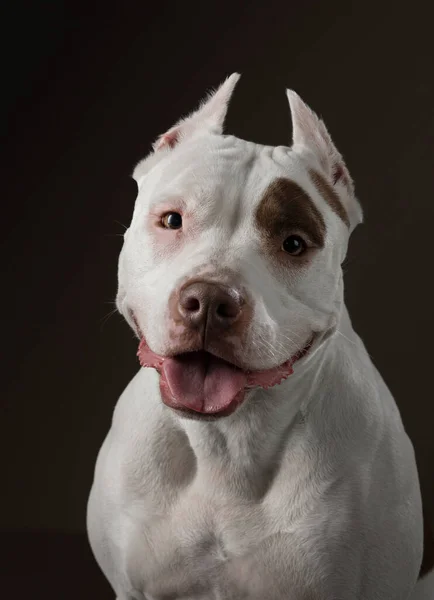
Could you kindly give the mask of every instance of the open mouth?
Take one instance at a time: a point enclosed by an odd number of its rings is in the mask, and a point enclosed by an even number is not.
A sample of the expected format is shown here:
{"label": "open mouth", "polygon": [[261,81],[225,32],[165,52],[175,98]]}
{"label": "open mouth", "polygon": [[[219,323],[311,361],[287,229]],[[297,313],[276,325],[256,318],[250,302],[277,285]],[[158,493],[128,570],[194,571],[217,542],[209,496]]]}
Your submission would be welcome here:
{"label": "open mouth", "polygon": [[225,416],[234,411],[242,402],[247,390],[257,387],[268,389],[279,384],[293,373],[293,365],[307,354],[312,346],[313,336],[305,347],[288,360],[276,367],[270,369],[253,371],[244,370],[225,360],[209,352],[203,350],[182,353],[175,356],[165,357],[155,354],[148,346],[145,339],[141,340],[137,354],[142,367],[148,367],[156,369],[160,374],[160,390],[164,404],[174,409],[206,415]]}

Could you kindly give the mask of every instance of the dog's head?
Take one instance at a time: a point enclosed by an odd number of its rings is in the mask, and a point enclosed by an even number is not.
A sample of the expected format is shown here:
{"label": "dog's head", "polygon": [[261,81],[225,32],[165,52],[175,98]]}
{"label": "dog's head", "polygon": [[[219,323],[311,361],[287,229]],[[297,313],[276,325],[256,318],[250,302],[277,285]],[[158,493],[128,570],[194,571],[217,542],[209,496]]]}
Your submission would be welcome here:
{"label": "dog's head", "polygon": [[266,147],[221,134],[229,100],[239,76],[234,74],[190,116],[182,120],[157,140],[151,155],[138,164],[134,172],[138,193],[131,224],[126,233],[119,263],[117,307],[141,339],[139,354],[141,364],[158,369],[163,400],[171,407],[203,414],[226,414],[238,405],[248,387],[275,385],[292,373],[292,363],[306,355],[313,346],[336,328],[343,300],[342,265],[350,233],[362,219],[362,212],[355,195],[351,178],[323,123],[292,90],[287,92],[293,123],[293,147]]}

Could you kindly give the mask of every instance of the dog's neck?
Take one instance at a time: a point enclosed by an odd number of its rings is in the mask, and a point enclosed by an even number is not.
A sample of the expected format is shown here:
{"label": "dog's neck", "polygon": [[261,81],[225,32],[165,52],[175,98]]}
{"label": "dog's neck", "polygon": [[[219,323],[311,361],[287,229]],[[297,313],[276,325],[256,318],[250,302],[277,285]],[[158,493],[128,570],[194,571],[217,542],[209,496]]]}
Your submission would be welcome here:
{"label": "dog's neck", "polygon": [[[260,497],[265,493],[277,467],[282,450],[290,435],[293,428],[303,421],[311,403],[321,400],[321,383],[328,370],[332,368],[333,357],[338,349],[341,337],[338,332],[323,343],[308,361],[302,365],[282,384],[266,391],[261,389],[252,390],[239,410],[231,416],[220,420],[208,422],[182,419],[181,424],[187,435],[197,461],[198,472],[207,480],[212,481],[220,486],[229,486],[237,492],[250,498],[254,496]],[[344,309],[338,331],[345,335],[351,335],[352,330],[346,309]]]}

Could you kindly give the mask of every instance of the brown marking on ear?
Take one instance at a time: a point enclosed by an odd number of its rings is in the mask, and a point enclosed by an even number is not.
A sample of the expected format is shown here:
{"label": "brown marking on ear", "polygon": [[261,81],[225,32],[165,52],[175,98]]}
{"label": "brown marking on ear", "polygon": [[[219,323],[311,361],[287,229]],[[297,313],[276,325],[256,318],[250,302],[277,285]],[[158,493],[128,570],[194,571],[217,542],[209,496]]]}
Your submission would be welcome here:
{"label": "brown marking on ear", "polygon": [[334,184],[335,186],[338,181],[343,181],[345,185],[346,183],[346,177],[344,168],[342,164],[337,164],[333,170],[333,186]]}
{"label": "brown marking on ear", "polygon": [[[331,208],[341,219],[346,224],[349,229],[350,227],[350,223],[348,215],[337,193],[333,188],[321,174],[313,169],[309,169],[309,174],[317,190]],[[345,178],[345,174],[343,170],[339,175],[338,179]]]}
{"label": "brown marking on ear", "polygon": [[293,232],[305,233],[311,243],[320,248],[324,246],[326,230],[324,219],[308,194],[294,181],[284,178],[277,178],[267,188],[256,212],[256,223],[267,244],[274,250],[279,249],[285,238]]}
{"label": "brown marking on ear", "polygon": [[429,573],[434,567],[434,532],[432,528],[424,504],[423,511],[424,535],[424,546],[422,563],[419,575],[419,579],[423,577]]}

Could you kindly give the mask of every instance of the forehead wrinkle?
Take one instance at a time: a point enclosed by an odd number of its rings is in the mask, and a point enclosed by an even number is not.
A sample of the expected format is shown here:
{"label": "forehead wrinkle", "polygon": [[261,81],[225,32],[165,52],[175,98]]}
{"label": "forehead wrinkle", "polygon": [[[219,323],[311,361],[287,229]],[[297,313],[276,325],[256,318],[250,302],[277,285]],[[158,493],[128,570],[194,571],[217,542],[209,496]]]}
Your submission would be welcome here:
{"label": "forehead wrinkle", "polygon": [[[233,136],[220,136],[214,135],[200,137],[185,148],[181,145],[175,149],[169,160],[162,164],[158,179],[158,186],[153,186],[156,194],[151,193],[150,207],[166,199],[184,197],[191,202],[215,199],[220,205],[230,212],[239,212],[238,204],[240,204],[251,179],[251,174],[260,181],[269,176],[269,167],[271,163],[277,166],[278,162],[272,158],[276,148],[240,139]],[[228,203],[222,204],[225,198],[238,206],[232,206]],[[249,206],[251,206],[252,194],[250,196]],[[257,181],[252,187],[257,189]],[[265,159],[265,164],[260,164]]]}
{"label": "forehead wrinkle", "polygon": [[159,180],[156,192],[151,193],[151,199],[149,203],[150,208],[163,201],[172,199],[179,198],[185,201],[203,197],[209,193],[211,185],[206,185],[212,178],[207,173],[215,171],[215,167],[212,163],[204,164],[202,163],[198,169],[197,161],[193,161],[189,164],[183,163],[174,174],[170,164],[165,166],[162,170]]}

